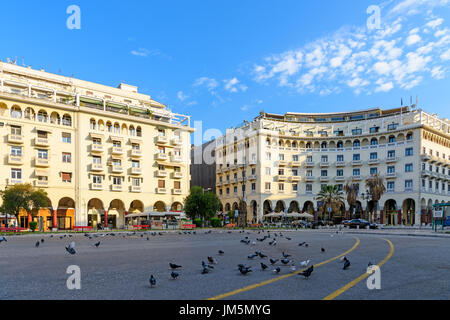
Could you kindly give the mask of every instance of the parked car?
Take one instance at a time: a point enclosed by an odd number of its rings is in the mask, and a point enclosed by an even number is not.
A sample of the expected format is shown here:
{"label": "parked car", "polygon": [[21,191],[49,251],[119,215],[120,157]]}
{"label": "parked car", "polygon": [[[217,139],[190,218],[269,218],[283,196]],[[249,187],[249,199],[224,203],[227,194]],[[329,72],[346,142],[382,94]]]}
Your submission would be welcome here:
{"label": "parked car", "polygon": [[370,223],[367,221],[363,219],[355,219],[348,221],[345,224],[344,222],[344,226],[348,226],[350,228],[356,228],[359,226],[360,229],[364,229],[368,227],[370,227]]}

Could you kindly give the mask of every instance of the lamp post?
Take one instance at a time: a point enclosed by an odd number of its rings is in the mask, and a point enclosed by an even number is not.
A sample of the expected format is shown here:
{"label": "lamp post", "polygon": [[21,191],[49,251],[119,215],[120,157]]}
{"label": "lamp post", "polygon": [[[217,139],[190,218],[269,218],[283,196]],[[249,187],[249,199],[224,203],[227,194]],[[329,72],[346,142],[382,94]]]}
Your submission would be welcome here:
{"label": "lamp post", "polygon": [[[366,213],[368,210],[369,199],[371,199],[371,195],[369,190],[366,190],[366,193],[363,192],[361,195],[361,198],[364,200],[366,200]],[[370,214],[368,219],[371,224],[372,222],[372,215]]]}

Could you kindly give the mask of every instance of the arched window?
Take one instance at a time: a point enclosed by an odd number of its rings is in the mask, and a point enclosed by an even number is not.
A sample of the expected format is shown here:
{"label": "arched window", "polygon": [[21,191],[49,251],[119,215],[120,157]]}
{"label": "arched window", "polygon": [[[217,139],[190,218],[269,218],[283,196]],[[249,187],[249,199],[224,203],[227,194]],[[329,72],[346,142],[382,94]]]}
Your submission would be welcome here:
{"label": "arched window", "polygon": [[372,138],[371,141],[370,145],[371,144],[372,145],[378,145],[378,140],[376,138]]}
{"label": "arched window", "polygon": [[107,130],[110,134],[112,131],[112,126],[111,122],[108,121],[106,125],[107,126]]}
{"label": "arched window", "polygon": [[142,130],[140,126],[138,126],[136,131],[137,137],[142,137]]}
{"label": "arched window", "polygon": [[321,145],[321,149],[326,149],[327,147],[327,143],[325,142],[324,141]]}
{"label": "arched window", "polygon": [[413,134],[412,133],[408,133],[406,137],[406,140],[409,140],[407,141],[412,140],[413,136]]}
{"label": "arched window", "polygon": [[56,124],[59,125],[61,121],[59,114],[55,112],[53,112],[50,117],[50,121],[52,124]]}
{"label": "arched window", "polygon": [[44,110],[40,110],[38,113],[38,114],[37,118],[39,122],[46,122],[44,123],[48,122],[48,115],[46,111]]}
{"label": "arched window", "polygon": [[292,144],[292,148],[297,148],[297,143],[294,141]]}
{"label": "arched window", "polygon": [[90,129],[92,130],[96,130],[96,121],[93,119],[91,119],[90,122]]}
{"label": "arched window", "polygon": [[11,117],[16,118],[22,118],[22,112],[20,108],[21,107],[15,106],[14,105],[11,109]]}
{"label": "arched window", "polygon": [[134,126],[130,126],[129,131],[131,136],[136,136],[136,128],[135,130]]}
{"label": "arched window", "polygon": [[393,143],[396,142],[396,137],[392,135],[393,136],[389,136],[389,143]]}
{"label": "arched window", "polygon": [[67,126],[72,126],[71,116],[67,114],[65,114],[62,119],[62,125]]}
{"label": "arched window", "polygon": [[35,116],[35,113],[33,109],[29,107],[24,111],[24,118],[30,120],[34,120]]}
{"label": "arched window", "polygon": [[359,140],[355,140],[353,144],[354,147],[360,147],[360,141]]}
{"label": "arched window", "polygon": [[337,146],[337,148],[343,148],[343,142],[342,141],[338,141]]}
{"label": "arched window", "polygon": [[120,125],[117,123],[115,123],[114,126],[114,133],[116,134],[120,134]]}
{"label": "arched window", "polygon": [[306,149],[311,149],[311,143],[309,142],[307,143],[306,144]]}

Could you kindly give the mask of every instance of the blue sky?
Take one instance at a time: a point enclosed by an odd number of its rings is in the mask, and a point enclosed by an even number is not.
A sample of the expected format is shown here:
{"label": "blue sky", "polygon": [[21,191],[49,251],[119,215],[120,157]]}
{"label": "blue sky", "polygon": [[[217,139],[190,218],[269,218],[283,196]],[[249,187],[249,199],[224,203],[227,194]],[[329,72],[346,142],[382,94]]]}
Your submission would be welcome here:
{"label": "blue sky", "polygon": [[[140,91],[167,105],[175,112],[191,115],[194,121],[203,121],[203,129],[216,128],[222,131],[257,116],[261,110],[274,113],[351,111],[375,107],[399,107],[401,97],[405,104],[418,96],[419,106],[428,111],[450,118],[450,0],[404,0],[276,1],[235,0],[221,1],[59,1],[45,0],[39,1],[18,0],[2,3],[0,22],[3,31],[0,43],[0,60],[17,57],[18,63],[52,72],[113,86],[123,82],[139,86]],[[70,30],[66,27],[67,7],[74,4],[81,8],[81,30]],[[377,4],[381,9],[380,29],[369,30],[366,23],[370,16],[366,8]]]}

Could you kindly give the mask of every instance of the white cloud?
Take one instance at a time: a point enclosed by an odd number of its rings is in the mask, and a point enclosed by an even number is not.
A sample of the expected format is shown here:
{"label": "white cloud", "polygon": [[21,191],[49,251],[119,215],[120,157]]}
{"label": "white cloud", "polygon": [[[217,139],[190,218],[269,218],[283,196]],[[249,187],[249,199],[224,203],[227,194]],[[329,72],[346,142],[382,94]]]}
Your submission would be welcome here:
{"label": "white cloud", "polygon": [[218,81],[213,78],[203,77],[196,79],[193,85],[193,86],[197,87],[200,86],[204,86],[210,91],[211,91],[218,87],[219,84]]}
{"label": "white cloud", "polygon": [[450,49],[448,50],[441,55],[440,58],[445,61],[450,60]]}
{"label": "white cloud", "polygon": [[421,41],[421,37],[420,36],[416,34],[414,34],[410,35],[406,40],[406,44],[409,45],[407,46],[412,45],[420,41]]}
{"label": "white cloud", "polygon": [[393,82],[390,82],[384,83],[381,81],[377,81],[377,85],[378,83],[379,85],[375,90],[375,92],[387,92],[394,88]]}
{"label": "white cloud", "polygon": [[240,82],[237,78],[233,78],[231,79],[222,81],[225,83],[225,90],[230,91],[228,92],[235,93],[240,91],[244,92],[247,91],[248,87],[246,85],[240,84]]}
{"label": "white cloud", "polygon": [[142,48],[141,48],[137,50],[133,50],[132,49],[131,54],[136,56],[147,57],[151,52],[150,50]]}
{"label": "white cloud", "polygon": [[431,71],[431,76],[435,79],[439,80],[444,78],[445,73],[441,66],[436,66],[438,67],[434,67]]}
{"label": "white cloud", "polygon": [[433,28],[433,29],[437,27],[442,24],[444,20],[442,18],[438,18],[438,19],[433,20],[426,24],[426,26]]}
{"label": "white cloud", "polygon": [[186,95],[181,91],[180,90],[177,94],[177,96],[180,101],[184,101],[190,97]]}

